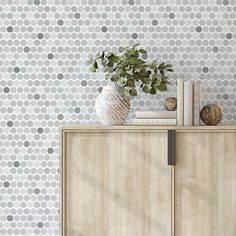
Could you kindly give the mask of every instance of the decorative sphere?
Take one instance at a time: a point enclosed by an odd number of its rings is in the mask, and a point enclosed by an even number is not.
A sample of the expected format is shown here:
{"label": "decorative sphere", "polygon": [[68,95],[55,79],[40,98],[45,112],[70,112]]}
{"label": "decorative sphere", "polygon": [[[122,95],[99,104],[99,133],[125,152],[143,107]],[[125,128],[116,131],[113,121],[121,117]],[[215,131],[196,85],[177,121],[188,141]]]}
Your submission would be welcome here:
{"label": "decorative sphere", "polygon": [[217,125],[222,119],[222,111],[220,107],[218,105],[214,104],[207,104],[202,108],[200,113],[200,117],[203,123],[207,125]]}
{"label": "decorative sphere", "polygon": [[175,111],[177,108],[177,99],[174,97],[168,97],[165,101],[164,106],[166,110],[171,111]]}

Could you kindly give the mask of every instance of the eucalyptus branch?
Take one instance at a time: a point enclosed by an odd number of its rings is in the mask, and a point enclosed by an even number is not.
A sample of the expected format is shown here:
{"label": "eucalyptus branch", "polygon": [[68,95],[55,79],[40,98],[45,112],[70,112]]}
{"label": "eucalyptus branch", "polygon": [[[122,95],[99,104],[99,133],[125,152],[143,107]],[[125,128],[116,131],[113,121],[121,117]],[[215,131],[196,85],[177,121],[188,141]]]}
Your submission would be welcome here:
{"label": "eucalyptus branch", "polygon": [[137,91],[136,86],[137,82],[142,81],[140,86],[145,93],[150,94],[155,94],[159,91],[166,91],[167,87],[170,83],[168,79],[167,72],[173,72],[172,65],[163,63],[159,64],[155,61],[149,63],[142,59],[142,55],[146,55],[147,53],[145,49],[139,48],[139,43],[131,47],[126,47],[122,53],[118,54],[111,52],[107,52],[105,51],[97,53],[97,55],[89,61],[90,67],[91,72],[97,72],[98,68],[103,68],[104,72],[106,72],[105,76],[106,80],[110,80],[116,85],[121,86],[125,95],[128,96],[137,96]]}

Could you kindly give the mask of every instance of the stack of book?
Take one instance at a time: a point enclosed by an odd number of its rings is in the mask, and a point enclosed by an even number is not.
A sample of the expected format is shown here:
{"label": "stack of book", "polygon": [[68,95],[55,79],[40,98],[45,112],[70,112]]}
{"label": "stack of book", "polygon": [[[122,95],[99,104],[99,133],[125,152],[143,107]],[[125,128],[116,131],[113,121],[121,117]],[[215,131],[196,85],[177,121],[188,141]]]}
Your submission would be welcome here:
{"label": "stack of book", "polygon": [[133,125],[167,125],[169,126],[178,124],[177,123],[177,116],[176,111],[136,111],[136,116],[134,120],[133,118]]}
{"label": "stack of book", "polygon": [[180,126],[199,126],[200,124],[200,106],[201,86],[200,81],[196,81],[188,80],[190,81],[185,81],[182,79],[178,79],[177,82],[177,125]]}

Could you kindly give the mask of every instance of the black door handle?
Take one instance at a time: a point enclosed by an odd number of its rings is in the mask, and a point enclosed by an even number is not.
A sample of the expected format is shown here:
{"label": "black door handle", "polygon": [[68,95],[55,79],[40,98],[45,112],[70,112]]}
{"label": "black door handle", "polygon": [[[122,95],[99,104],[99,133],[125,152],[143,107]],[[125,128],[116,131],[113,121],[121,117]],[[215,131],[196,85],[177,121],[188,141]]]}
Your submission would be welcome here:
{"label": "black door handle", "polygon": [[168,130],[168,165],[175,165],[176,163],[176,131],[174,130]]}

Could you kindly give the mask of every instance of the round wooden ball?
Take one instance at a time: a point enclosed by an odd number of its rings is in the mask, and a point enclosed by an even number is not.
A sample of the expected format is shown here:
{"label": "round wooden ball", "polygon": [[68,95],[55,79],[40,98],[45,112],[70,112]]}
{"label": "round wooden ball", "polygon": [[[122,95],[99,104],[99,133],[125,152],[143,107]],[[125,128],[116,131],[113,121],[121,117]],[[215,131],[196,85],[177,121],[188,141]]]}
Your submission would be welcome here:
{"label": "round wooden ball", "polygon": [[169,97],[167,98],[166,99],[164,105],[165,109],[169,111],[175,111],[177,108],[177,99],[174,97]]}
{"label": "round wooden ball", "polygon": [[207,104],[202,108],[200,113],[200,117],[203,123],[207,125],[217,125],[222,119],[222,113],[221,109],[218,105],[214,104]]}

